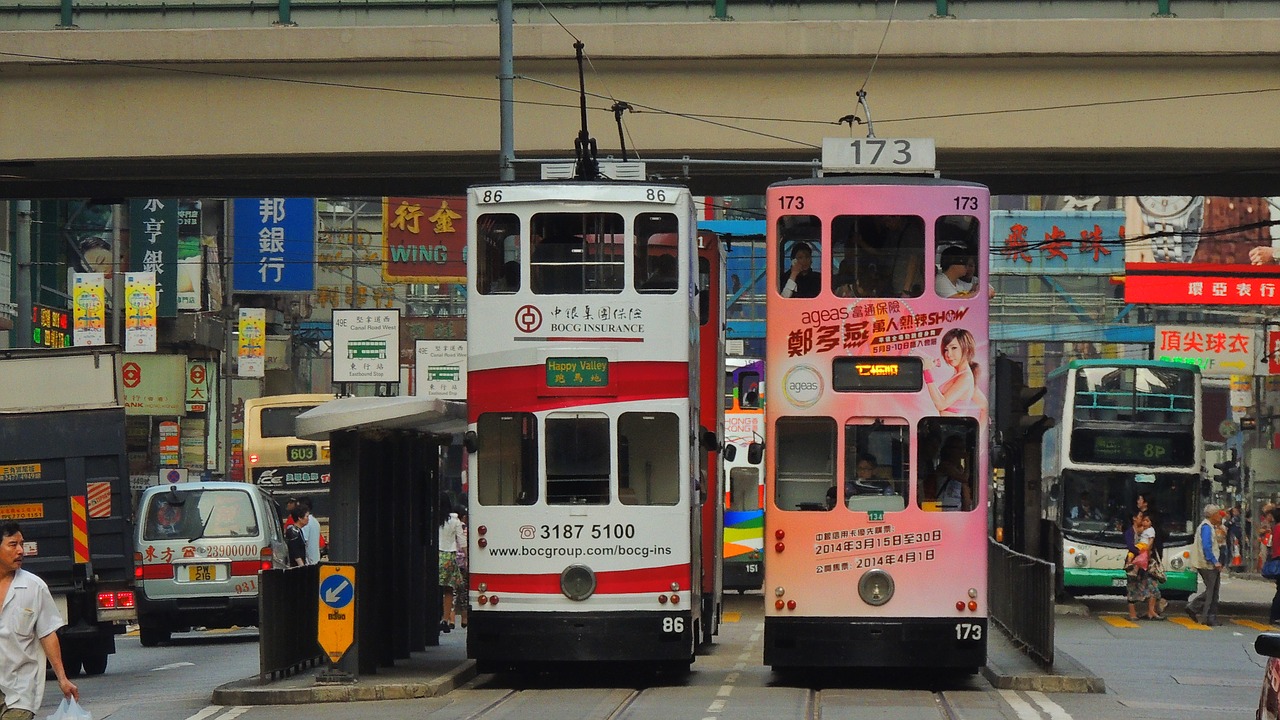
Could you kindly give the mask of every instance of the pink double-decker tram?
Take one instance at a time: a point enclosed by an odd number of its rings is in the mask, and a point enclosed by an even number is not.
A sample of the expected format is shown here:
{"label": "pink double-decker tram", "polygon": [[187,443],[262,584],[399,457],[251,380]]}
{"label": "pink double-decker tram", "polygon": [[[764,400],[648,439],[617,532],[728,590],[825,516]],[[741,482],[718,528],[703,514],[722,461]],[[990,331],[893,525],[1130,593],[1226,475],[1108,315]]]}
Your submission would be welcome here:
{"label": "pink double-decker tram", "polygon": [[[977,268],[986,268],[989,192],[982,185],[938,179],[930,174],[863,174],[776,183],[768,188],[767,421],[770,448],[766,464],[765,531],[765,663],[777,669],[804,667],[939,667],[975,671],[985,664],[988,626],[987,568],[988,284]],[[880,141],[886,154],[914,141]]]}
{"label": "pink double-decker tram", "polygon": [[[701,414],[700,333],[705,312],[722,313],[722,299],[707,287],[721,270],[700,265],[693,201],[686,188],[645,183],[562,181],[484,185],[469,189],[468,408],[469,418],[470,602],[468,653],[483,670],[545,668],[567,663],[636,662],[652,667],[688,668],[698,643],[714,633],[719,597],[704,568],[716,569],[719,557],[704,558],[704,522],[717,522],[715,477],[706,476],[720,423]],[[708,392],[722,392],[714,377]],[[718,378],[723,359],[714,358]]]}

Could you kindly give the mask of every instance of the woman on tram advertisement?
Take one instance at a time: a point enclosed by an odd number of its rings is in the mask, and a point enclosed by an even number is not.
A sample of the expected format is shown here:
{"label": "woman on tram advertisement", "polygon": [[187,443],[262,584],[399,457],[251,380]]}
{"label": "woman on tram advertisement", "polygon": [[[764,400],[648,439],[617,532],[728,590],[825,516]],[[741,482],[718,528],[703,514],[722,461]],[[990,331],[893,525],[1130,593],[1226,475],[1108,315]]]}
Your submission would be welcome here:
{"label": "woman on tram advertisement", "polygon": [[924,381],[929,394],[938,412],[942,415],[965,415],[985,419],[988,408],[988,400],[978,385],[979,365],[974,359],[976,352],[975,338],[969,330],[961,328],[953,328],[942,336],[940,344],[942,357],[940,361],[935,361],[935,367],[941,367],[944,362],[954,373],[939,384],[930,369],[924,369]]}

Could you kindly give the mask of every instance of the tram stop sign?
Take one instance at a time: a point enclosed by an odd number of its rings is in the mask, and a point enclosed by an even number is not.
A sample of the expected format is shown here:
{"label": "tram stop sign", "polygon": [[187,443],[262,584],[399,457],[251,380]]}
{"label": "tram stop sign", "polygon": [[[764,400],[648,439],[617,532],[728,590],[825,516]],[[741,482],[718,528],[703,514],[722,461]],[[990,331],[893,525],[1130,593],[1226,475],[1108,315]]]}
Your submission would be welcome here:
{"label": "tram stop sign", "polygon": [[353,643],[355,623],[355,565],[324,563],[319,567],[318,642],[333,663],[337,663]]}

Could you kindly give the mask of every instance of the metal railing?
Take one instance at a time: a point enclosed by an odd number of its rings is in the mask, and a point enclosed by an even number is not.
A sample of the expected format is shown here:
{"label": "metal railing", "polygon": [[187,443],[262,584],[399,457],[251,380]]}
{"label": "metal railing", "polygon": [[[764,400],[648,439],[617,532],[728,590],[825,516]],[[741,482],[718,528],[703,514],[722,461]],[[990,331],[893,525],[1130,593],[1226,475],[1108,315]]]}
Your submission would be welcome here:
{"label": "metal railing", "polygon": [[323,657],[318,641],[318,599],[319,565],[310,565],[301,567],[263,571],[259,575],[260,681],[264,683],[276,678],[288,676],[318,664]]}
{"label": "metal railing", "polygon": [[1054,659],[1054,600],[1055,568],[1053,564],[1030,556],[1018,553],[989,538],[989,603],[992,619],[1016,645],[1044,667],[1052,667]]}

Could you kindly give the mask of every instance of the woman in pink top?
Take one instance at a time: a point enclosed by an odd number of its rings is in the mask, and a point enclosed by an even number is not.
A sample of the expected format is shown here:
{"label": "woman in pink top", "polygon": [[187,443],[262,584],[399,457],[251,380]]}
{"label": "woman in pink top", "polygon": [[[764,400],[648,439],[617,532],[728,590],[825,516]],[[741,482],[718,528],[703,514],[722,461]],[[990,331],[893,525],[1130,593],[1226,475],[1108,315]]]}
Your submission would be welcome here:
{"label": "woman in pink top", "polygon": [[942,360],[936,364],[940,367],[943,362],[954,370],[953,375],[940,383],[936,383],[931,371],[926,368],[924,375],[926,387],[940,415],[953,415],[976,416],[981,420],[985,417],[988,408],[987,397],[977,386],[978,365],[974,360],[976,352],[976,344],[972,333],[966,329],[954,328],[944,334],[941,339]]}

